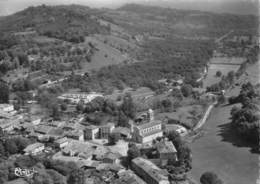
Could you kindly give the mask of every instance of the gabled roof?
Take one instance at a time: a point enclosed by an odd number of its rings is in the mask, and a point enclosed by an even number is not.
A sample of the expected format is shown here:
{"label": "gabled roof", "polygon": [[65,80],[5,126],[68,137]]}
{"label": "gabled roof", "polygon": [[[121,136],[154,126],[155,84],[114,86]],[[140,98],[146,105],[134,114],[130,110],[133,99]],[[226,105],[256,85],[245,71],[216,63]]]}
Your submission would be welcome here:
{"label": "gabled roof", "polygon": [[152,120],[154,121],[150,121],[150,122],[138,125],[137,126],[138,129],[144,129],[154,126],[161,124],[161,121],[159,120]]}
{"label": "gabled roof", "polygon": [[35,132],[38,132],[44,134],[48,134],[49,132],[52,128],[52,127],[44,125],[40,125],[36,127],[38,128],[35,129]]}

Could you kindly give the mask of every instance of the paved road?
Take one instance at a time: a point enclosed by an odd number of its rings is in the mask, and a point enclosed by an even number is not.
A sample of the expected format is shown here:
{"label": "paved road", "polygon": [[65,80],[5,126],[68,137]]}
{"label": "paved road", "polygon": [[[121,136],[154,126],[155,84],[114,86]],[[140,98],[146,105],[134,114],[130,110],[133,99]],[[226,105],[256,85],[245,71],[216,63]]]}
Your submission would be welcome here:
{"label": "paved road", "polygon": [[[252,153],[250,148],[246,147],[246,144],[240,138],[235,136],[231,134],[229,130],[230,116],[230,111],[233,106],[226,106],[213,109],[209,118],[203,128],[205,134],[200,138],[196,140],[191,145],[192,152],[193,156],[193,168],[191,172],[192,176],[198,181],[202,173],[206,171],[213,171],[217,173],[225,182],[225,184],[255,184],[258,177],[258,163],[259,163],[258,159],[260,155]],[[227,95],[231,96],[239,93],[239,86],[231,90]],[[259,67],[250,67],[251,70],[257,70]],[[259,66],[259,63],[256,65]]]}

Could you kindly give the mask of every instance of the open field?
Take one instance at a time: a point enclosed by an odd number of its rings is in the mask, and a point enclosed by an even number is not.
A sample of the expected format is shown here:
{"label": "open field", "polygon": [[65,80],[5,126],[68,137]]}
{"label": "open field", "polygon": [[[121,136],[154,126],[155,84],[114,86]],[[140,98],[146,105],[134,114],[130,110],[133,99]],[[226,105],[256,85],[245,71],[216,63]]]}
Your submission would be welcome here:
{"label": "open field", "polygon": [[213,64],[224,64],[237,65],[241,65],[245,60],[245,58],[239,57],[213,57],[212,59],[211,57],[210,63]]}
{"label": "open field", "polygon": [[176,112],[164,113],[159,113],[156,115],[156,119],[160,119],[162,120],[166,118],[169,119],[175,120],[181,122],[190,127],[196,126],[195,125],[199,120],[200,119],[196,120],[194,119],[194,115],[197,116],[201,114],[203,114],[203,107],[200,105],[190,105],[188,106],[184,106],[177,109]]}
{"label": "open field", "polygon": [[233,71],[235,72],[239,69],[240,65],[236,65],[220,64],[210,64],[209,69],[208,67],[208,72],[206,77],[203,81],[203,87],[206,88],[206,87],[219,82],[221,79],[221,77],[216,77],[216,73],[217,71],[221,71],[222,75],[227,75],[228,72]]}
{"label": "open field", "polygon": [[217,71],[221,71],[222,75],[227,75],[228,72],[232,71],[236,72],[239,68],[241,64],[245,61],[245,59],[241,57],[230,57],[232,58],[226,57],[213,57],[212,59],[211,57],[210,64],[208,70],[208,72],[206,77],[203,81],[203,84],[204,88],[213,84],[218,83],[221,79],[221,77],[216,77],[216,73]]}
{"label": "open field", "polygon": [[[191,174],[198,182],[201,175],[206,171],[213,171],[218,174],[220,178],[224,179],[225,184],[255,184],[259,174],[258,173],[259,166],[258,165],[258,160],[259,155],[252,152],[247,143],[240,138],[233,134],[230,128],[230,111],[233,106],[221,106],[213,109],[209,118],[205,124],[202,131],[203,131],[204,135],[200,138],[196,140],[190,145],[192,150],[193,160],[193,166]],[[247,79],[254,83],[259,82],[259,61],[257,64],[250,66],[247,70],[250,78]],[[238,95],[241,87],[237,86],[227,93],[228,96]]]}

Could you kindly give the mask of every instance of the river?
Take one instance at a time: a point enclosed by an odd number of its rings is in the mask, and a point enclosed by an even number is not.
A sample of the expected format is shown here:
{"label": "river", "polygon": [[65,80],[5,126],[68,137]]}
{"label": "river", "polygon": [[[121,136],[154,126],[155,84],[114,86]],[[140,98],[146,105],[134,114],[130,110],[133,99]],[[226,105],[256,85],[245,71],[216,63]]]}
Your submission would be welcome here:
{"label": "river", "polygon": [[[230,111],[232,108],[232,106],[220,106],[213,109],[207,121],[202,129],[204,135],[200,138],[191,143],[192,155],[193,159],[192,163],[193,167],[191,171],[191,175],[195,180],[199,181],[200,176],[206,171],[212,171],[216,173],[223,180],[225,184],[256,184],[256,181],[259,176],[259,166],[260,160],[258,154],[251,152],[251,148],[249,148],[245,142],[238,137],[231,133],[233,132],[229,130],[230,116]],[[248,80],[254,83],[259,82],[259,61],[256,65],[250,66],[247,70],[248,75],[243,77]],[[235,95],[239,93],[240,87],[236,87],[226,93],[229,96]]]}

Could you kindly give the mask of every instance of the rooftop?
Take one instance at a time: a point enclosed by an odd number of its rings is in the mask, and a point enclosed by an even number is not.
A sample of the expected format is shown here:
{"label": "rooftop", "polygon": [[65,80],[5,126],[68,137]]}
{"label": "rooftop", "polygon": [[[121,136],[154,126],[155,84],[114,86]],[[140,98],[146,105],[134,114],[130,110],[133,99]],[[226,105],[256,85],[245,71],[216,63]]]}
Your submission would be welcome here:
{"label": "rooftop", "polygon": [[62,137],[64,138],[61,138],[55,141],[55,143],[61,144],[67,141],[68,141],[67,137]]}
{"label": "rooftop", "polygon": [[48,134],[52,128],[51,126],[41,125],[40,125],[36,127],[35,132],[38,132],[44,134]]}
{"label": "rooftop", "polygon": [[155,165],[155,164],[150,161],[145,159],[141,157],[138,157],[134,159],[133,158],[132,162],[139,167],[144,171],[151,177],[155,180],[159,182],[163,180],[167,180],[168,182],[168,178],[167,173],[166,173]]}
{"label": "rooftop", "polygon": [[159,129],[157,130],[150,131],[146,133],[142,133],[141,135],[142,137],[146,137],[154,134],[162,132],[163,131]]}
{"label": "rooftop", "polygon": [[175,147],[171,141],[161,141],[157,143],[156,142],[155,146],[159,153],[177,153],[177,151]]}
{"label": "rooftop", "polygon": [[84,127],[89,130],[92,130],[100,128],[98,127],[93,125],[89,125],[89,126]]}
{"label": "rooftop", "polygon": [[27,146],[24,150],[24,152],[29,152],[34,150],[42,146],[44,146],[44,144],[37,142],[38,143],[34,143]]}
{"label": "rooftop", "polygon": [[137,126],[138,129],[144,129],[154,126],[158,125],[162,123],[160,120],[155,120],[151,121],[147,123],[145,123],[138,125]]}

